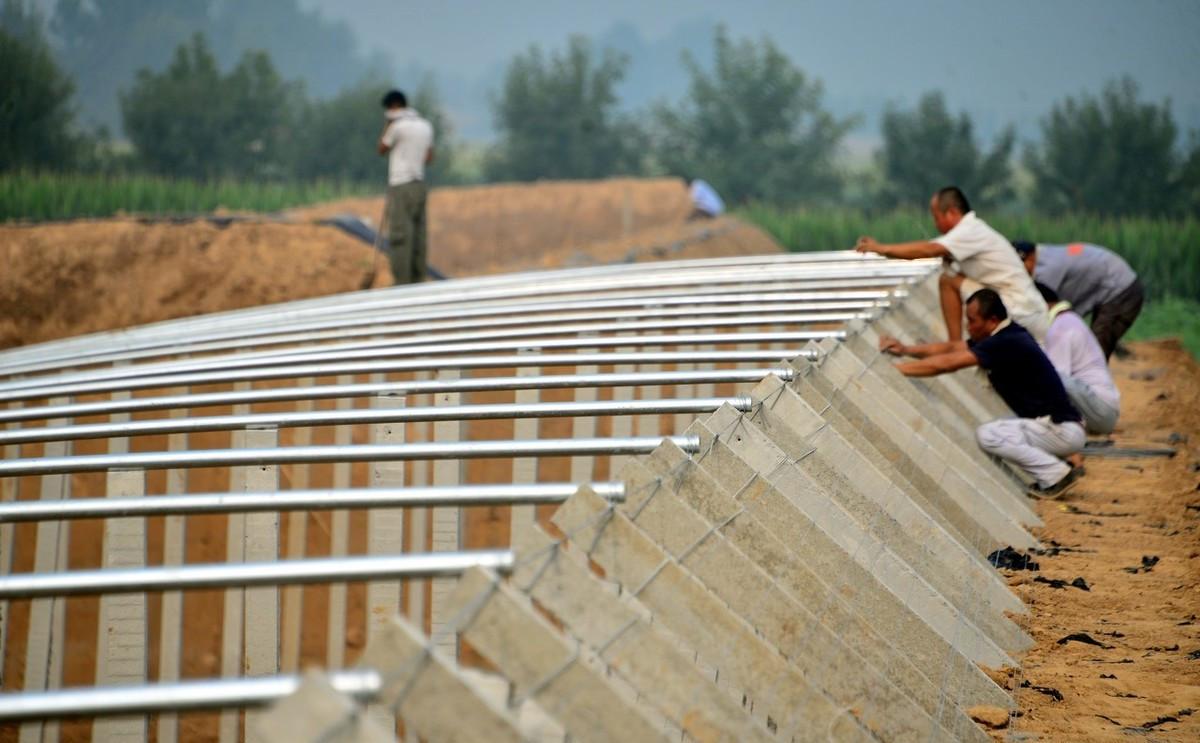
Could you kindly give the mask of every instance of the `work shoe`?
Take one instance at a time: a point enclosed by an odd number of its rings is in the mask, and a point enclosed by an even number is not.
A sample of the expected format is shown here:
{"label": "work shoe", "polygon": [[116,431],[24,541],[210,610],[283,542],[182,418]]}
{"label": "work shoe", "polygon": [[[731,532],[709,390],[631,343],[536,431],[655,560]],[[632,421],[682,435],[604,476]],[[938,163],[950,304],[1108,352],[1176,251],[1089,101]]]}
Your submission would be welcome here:
{"label": "work shoe", "polygon": [[1047,500],[1058,499],[1074,487],[1083,473],[1081,467],[1072,467],[1065,476],[1057,482],[1050,486],[1043,488],[1035,484],[1028,491],[1029,495],[1035,498]]}

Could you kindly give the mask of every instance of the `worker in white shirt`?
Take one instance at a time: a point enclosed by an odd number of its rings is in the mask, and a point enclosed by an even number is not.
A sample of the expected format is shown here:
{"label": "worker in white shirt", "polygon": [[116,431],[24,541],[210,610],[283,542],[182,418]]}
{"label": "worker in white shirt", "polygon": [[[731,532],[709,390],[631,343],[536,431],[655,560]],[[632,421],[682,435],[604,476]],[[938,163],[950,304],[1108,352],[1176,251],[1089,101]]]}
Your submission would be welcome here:
{"label": "worker in white shirt", "polygon": [[1119,416],[1120,395],[1109,371],[1104,353],[1095,336],[1079,315],[1073,311],[1070,303],[1061,299],[1054,290],[1039,282],[1036,286],[1049,306],[1050,325],[1044,346],[1046,354],[1060,375],[1071,403],[1082,415],[1088,433],[1107,434],[1113,431]]}
{"label": "worker in white shirt", "polygon": [[388,182],[385,226],[389,256],[395,285],[420,282],[427,278],[427,244],[426,205],[428,193],[424,180],[425,166],[432,162],[434,132],[431,124],[408,106],[406,97],[400,90],[390,90],[382,100],[387,122],[378,143],[379,154],[388,156]]}
{"label": "worker in white shirt", "polygon": [[931,240],[892,244],[881,244],[871,237],[861,237],[855,248],[860,252],[870,252],[897,259],[943,258],[945,265],[939,284],[941,305],[950,341],[960,341],[963,335],[963,296],[969,297],[982,288],[990,288],[999,294],[1012,321],[1027,329],[1039,343],[1043,342],[1048,328],[1047,307],[1008,240],[978,217],[960,188],[950,186],[937,191],[930,200],[930,210],[935,226],[941,235]]}

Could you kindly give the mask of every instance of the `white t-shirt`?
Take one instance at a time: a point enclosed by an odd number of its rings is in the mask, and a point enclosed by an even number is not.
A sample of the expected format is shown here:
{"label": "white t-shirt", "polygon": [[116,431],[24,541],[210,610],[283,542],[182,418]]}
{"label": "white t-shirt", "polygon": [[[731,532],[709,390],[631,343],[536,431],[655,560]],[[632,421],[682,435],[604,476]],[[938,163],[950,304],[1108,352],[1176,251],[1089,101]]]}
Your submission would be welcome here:
{"label": "white t-shirt", "polygon": [[720,215],[724,210],[724,203],[712,186],[702,179],[696,179],[691,182],[690,193],[694,208],[704,212],[709,215],[714,216]]}
{"label": "white t-shirt", "polygon": [[388,185],[398,185],[424,179],[424,167],[428,151],[432,147],[434,135],[432,125],[411,108],[402,109],[382,136],[382,143],[391,148],[389,154]]}
{"label": "white t-shirt", "polygon": [[1079,315],[1072,311],[1061,311],[1051,321],[1045,345],[1046,354],[1060,374],[1074,378],[1087,384],[1097,396],[1114,407],[1119,407],[1120,396],[1109,370],[1106,358],[1095,336]]}
{"label": "white t-shirt", "polygon": [[932,240],[944,247],[958,264],[963,275],[983,286],[995,290],[1000,296],[1010,317],[1017,323],[1026,328],[1040,343],[1044,341],[1048,325],[1048,308],[1010,242],[971,211],[964,215],[957,225],[945,234]]}

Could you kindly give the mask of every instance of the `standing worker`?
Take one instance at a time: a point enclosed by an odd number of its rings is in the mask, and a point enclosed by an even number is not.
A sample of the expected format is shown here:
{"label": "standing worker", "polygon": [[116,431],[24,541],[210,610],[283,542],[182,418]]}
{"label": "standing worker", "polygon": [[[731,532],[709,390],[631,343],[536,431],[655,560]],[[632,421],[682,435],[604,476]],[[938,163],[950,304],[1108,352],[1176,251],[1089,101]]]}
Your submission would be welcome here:
{"label": "standing worker", "polygon": [[427,242],[426,207],[428,192],[424,180],[425,166],[433,160],[433,126],[408,105],[406,97],[400,90],[391,90],[381,99],[387,121],[378,144],[378,152],[389,157],[385,228],[387,236],[388,252],[395,284],[419,283],[427,278]]}
{"label": "standing worker", "polygon": [[[1000,295],[1011,318],[1035,337],[1039,343],[1043,342],[1048,328],[1047,307],[1021,263],[1014,254],[1008,240],[978,217],[960,188],[950,186],[937,191],[930,200],[930,210],[935,226],[942,235],[932,240],[883,245],[870,237],[861,237],[856,246],[857,252],[873,252],[891,258],[905,259],[942,258],[946,265],[939,282],[941,304],[950,342],[960,341],[962,337],[964,296],[970,296],[982,288],[990,288]],[[958,263],[959,271],[950,270],[950,262]]]}
{"label": "standing worker", "polygon": [[1071,305],[1072,311],[1081,316],[1091,315],[1091,329],[1099,343],[1106,360],[1110,358],[1119,340],[1133,324],[1143,305],[1144,291],[1139,278],[1125,260],[1115,253],[1099,246],[1083,243],[1064,245],[1039,245],[1026,241],[1013,241],[1013,246],[1031,276],[1038,282],[1050,288]]}

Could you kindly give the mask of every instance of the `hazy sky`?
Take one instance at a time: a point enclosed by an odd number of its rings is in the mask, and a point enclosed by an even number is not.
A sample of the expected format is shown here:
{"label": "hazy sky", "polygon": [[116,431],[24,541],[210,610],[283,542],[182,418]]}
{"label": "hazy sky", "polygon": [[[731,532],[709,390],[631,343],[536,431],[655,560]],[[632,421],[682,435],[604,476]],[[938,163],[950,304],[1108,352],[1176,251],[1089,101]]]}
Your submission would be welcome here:
{"label": "hazy sky", "polygon": [[[625,22],[650,45],[688,33],[723,22],[735,36],[770,36],[802,69],[824,81],[828,104],[839,111],[866,110],[865,137],[878,131],[874,115],[888,101],[911,105],[924,90],[943,89],[952,109],[970,110],[985,131],[1012,120],[1024,131],[1035,131],[1033,122],[1064,95],[1098,91],[1106,80],[1129,74],[1141,85],[1143,97],[1158,101],[1168,97],[1183,128],[1200,128],[1200,0],[1011,0],[1002,3],[965,0],[859,0],[810,2],[802,0],[605,0],[601,2],[558,0],[440,0],[434,3],[405,0],[301,0],[301,4],[350,23],[366,48],[383,50],[404,69],[415,63],[446,79],[472,83],[496,79],[506,60],[533,42],[557,48],[571,32],[601,37]],[[677,97],[683,90],[655,90],[655,95]]]}

